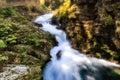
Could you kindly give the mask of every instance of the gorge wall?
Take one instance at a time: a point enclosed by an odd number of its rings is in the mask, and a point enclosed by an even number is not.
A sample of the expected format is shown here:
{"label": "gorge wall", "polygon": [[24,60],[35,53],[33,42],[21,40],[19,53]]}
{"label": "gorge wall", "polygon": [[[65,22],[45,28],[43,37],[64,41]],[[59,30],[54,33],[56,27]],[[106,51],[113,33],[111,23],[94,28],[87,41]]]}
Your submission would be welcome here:
{"label": "gorge wall", "polygon": [[61,17],[60,22],[61,25],[60,25],[67,33],[68,34],[72,44],[73,44],[73,47],[85,53],[90,55],[91,56],[95,56],[99,58],[104,58],[113,61],[120,61],[120,1],[118,0],[71,0],[71,4],[69,8],[66,12],[66,15]]}

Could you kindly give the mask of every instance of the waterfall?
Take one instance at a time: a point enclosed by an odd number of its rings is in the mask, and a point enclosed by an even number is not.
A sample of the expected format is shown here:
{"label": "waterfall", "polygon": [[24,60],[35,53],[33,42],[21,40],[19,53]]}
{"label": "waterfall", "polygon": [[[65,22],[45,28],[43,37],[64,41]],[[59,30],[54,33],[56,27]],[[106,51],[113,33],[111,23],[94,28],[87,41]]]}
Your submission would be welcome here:
{"label": "waterfall", "polygon": [[92,57],[87,57],[87,56],[72,48],[72,47],[68,39],[67,38],[66,34],[63,30],[57,29],[58,26],[50,23],[52,17],[54,16],[53,13],[46,13],[46,14],[39,16],[33,22],[41,25],[42,24],[41,28],[40,26],[39,28],[54,35],[55,35],[56,40],[58,43],[58,45],[52,48],[51,47],[50,54],[51,58],[50,62],[47,63],[45,68],[43,72],[43,79],[46,80],[105,80],[102,78],[101,71],[106,71],[103,69],[108,68],[110,69],[116,67],[120,68],[120,65],[101,59],[99,59]]}

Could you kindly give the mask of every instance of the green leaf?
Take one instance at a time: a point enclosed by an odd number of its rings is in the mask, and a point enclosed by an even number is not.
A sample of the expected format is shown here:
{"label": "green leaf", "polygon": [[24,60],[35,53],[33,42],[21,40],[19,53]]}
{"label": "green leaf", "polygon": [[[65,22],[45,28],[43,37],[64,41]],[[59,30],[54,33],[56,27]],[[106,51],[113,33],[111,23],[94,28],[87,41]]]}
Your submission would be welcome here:
{"label": "green leaf", "polygon": [[2,40],[0,40],[0,48],[5,48],[6,46],[5,42]]}
{"label": "green leaf", "polygon": [[22,52],[21,55],[22,57],[26,57],[27,54],[26,51]]}
{"label": "green leaf", "polygon": [[8,59],[6,58],[8,57],[0,55],[0,62]]}

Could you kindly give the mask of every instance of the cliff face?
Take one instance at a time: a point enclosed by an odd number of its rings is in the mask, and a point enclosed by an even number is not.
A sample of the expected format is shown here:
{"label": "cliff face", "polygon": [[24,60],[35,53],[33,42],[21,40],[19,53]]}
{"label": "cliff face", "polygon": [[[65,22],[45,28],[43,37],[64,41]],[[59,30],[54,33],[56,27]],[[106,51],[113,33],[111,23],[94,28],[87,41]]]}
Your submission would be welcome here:
{"label": "cliff face", "polygon": [[68,34],[72,44],[73,44],[73,47],[81,51],[91,55],[92,57],[93,55],[100,58],[103,58],[114,61],[115,60],[120,61],[120,1],[118,0],[71,0],[71,4],[70,8],[66,11],[66,15],[62,17],[61,17],[60,21],[61,25],[61,29],[62,27],[67,33]]}

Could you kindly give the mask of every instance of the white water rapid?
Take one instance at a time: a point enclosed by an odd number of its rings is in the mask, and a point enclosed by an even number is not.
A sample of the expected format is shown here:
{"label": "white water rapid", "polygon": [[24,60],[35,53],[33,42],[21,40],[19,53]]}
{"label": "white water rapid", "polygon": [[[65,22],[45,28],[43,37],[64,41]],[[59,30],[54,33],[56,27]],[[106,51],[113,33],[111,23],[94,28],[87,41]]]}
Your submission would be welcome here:
{"label": "white water rapid", "polygon": [[38,24],[42,24],[42,27],[39,28],[42,29],[42,30],[50,33],[54,35],[58,43],[58,45],[54,47],[50,50],[51,60],[46,66],[43,73],[43,79],[46,80],[104,80],[100,74],[101,74],[101,70],[103,70],[103,72],[105,68],[111,68],[116,67],[120,68],[120,65],[118,65],[102,59],[92,58],[93,57],[88,57],[85,55],[72,48],[72,47],[69,41],[66,36],[66,33],[63,31],[59,29],[57,29],[57,25],[54,25],[50,24],[51,19],[54,15],[52,13],[48,13],[41,16],[39,16],[33,21]]}

